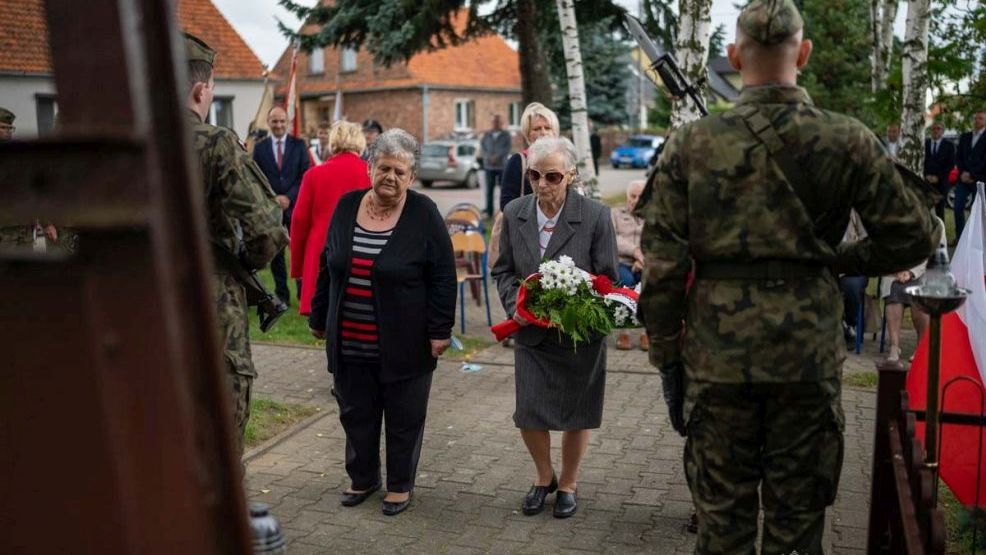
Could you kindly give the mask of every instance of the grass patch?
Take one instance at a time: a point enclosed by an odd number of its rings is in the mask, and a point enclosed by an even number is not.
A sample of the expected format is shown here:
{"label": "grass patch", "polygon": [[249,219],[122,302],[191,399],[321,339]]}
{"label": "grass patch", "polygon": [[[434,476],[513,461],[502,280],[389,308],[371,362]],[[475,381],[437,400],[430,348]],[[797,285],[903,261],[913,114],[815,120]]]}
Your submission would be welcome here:
{"label": "grass patch", "polygon": [[[943,482],[939,486],[939,505],[943,510],[947,534],[946,553],[986,553],[986,510],[974,511],[962,505]],[[975,539],[975,547],[973,550],[973,530],[976,524],[978,520],[978,528]]]}
{"label": "grass patch", "polygon": [[874,389],[877,387],[878,379],[878,374],[874,371],[866,371],[859,373],[843,374],[843,385],[849,387],[853,387],[870,389]]}
{"label": "grass patch", "polygon": [[602,202],[607,206],[613,208],[625,205],[626,201],[626,194],[621,192],[606,196],[602,198]]}
{"label": "grass patch", "polygon": [[451,349],[446,350],[440,359],[455,361],[469,361],[478,352],[494,344],[492,341],[476,337],[468,336],[457,336],[463,345],[463,350],[459,351]]}
{"label": "grass patch", "polygon": [[245,449],[254,447],[284,431],[292,426],[317,412],[316,407],[282,403],[264,399],[251,399],[251,414],[246,427],[244,438]]}

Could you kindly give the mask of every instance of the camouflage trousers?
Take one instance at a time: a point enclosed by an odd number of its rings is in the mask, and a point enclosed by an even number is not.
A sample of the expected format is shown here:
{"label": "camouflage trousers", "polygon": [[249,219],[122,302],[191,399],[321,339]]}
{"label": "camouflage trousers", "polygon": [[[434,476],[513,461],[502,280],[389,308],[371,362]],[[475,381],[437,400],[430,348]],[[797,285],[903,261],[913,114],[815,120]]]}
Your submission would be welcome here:
{"label": "camouflage trousers", "polygon": [[230,387],[231,395],[231,405],[236,434],[237,445],[239,458],[242,458],[244,450],[244,443],[246,426],[250,416],[250,405],[253,377],[235,373],[227,372],[227,377]]}
{"label": "camouflage trousers", "polygon": [[256,374],[252,359],[248,333],[249,329],[248,310],[244,288],[229,274],[215,274],[214,279],[214,290],[219,328],[219,336],[222,347],[226,374],[231,387],[231,406],[237,431],[237,445],[242,456],[245,429],[250,413],[250,402],[252,382]]}
{"label": "camouflage trousers", "polygon": [[821,555],[825,508],[834,502],[842,465],[844,417],[841,406],[841,381],[837,378],[818,382],[734,384],[691,382],[686,385],[686,408],[688,432],[684,458],[686,474],[697,512],[699,525],[696,554],[755,554],[758,514],[762,508],[764,516],[761,554],[769,555],[790,554]]}

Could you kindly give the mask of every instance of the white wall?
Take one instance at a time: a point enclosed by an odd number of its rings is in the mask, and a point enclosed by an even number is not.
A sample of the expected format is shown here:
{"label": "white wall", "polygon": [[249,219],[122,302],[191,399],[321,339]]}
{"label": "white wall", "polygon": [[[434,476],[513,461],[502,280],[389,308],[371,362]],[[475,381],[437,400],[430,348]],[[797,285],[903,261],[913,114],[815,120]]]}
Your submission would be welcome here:
{"label": "white wall", "polygon": [[16,128],[15,138],[24,139],[30,139],[38,136],[36,94],[50,95],[55,93],[54,82],[50,76],[23,76],[4,74],[0,74],[0,106],[13,112],[16,118],[14,124]]}
{"label": "white wall", "polygon": [[[36,138],[38,136],[36,94],[51,95],[55,94],[54,79],[49,76],[25,76],[0,74],[0,106],[13,112],[16,117],[15,123],[16,129],[15,138],[22,139]],[[249,124],[254,118],[263,94],[264,86],[263,81],[231,80],[219,80],[216,84],[216,97],[233,97],[233,109],[234,129],[241,139],[245,139]]]}
{"label": "white wall", "polygon": [[250,122],[252,122],[255,116],[263,95],[264,85],[262,80],[255,81],[237,80],[216,80],[215,97],[233,97],[233,112],[234,130],[241,140],[245,140]]}

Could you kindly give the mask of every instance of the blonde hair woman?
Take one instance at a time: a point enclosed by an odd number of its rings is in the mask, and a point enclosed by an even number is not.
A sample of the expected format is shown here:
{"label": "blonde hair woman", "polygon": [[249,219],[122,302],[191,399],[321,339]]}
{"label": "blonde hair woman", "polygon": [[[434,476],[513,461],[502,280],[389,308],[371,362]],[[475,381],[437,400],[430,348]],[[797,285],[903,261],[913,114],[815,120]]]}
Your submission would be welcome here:
{"label": "blonde hair woman", "polygon": [[367,145],[361,129],[356,123],[340,121],[332,125],[329,137],[330,158],[323,163],[307,171],[302,180],[298,197],[292,216],[290,233],[291,277],[302,280],[298,313],[305,315],[310,313],[311,300],[315,292],[320,256],[323,249],[329,224],[339,199],[348,192],[370,188],[370,182],[367,164],[359,157]]}
{"label": "blonde hair woman", "polygon": [[[553,111],[538,102],[533,102],[526,107],[521,117],[521,132],[527,146],[531,145],[540,138],[545,136],[558,137],[560,134],[558,117]],[[504,209],[509,202],[532,191],[530,183],[525,175],[527,148],[512,155],[507,162],[501,181],[500,211]]]}

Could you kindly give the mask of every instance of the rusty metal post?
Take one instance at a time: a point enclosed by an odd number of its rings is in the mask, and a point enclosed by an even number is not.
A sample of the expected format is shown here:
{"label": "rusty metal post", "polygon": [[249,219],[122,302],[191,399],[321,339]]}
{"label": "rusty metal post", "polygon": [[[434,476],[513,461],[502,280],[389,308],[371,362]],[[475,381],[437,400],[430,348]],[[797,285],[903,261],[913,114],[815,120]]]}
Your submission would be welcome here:
{"label": "rusty metal post", "polygon": [[929,354],[927,372],[927,389],[925,435],[925,447],[926,455],[925,466],[931,473],[934,485],[932,496],[933,505],[937,505],[937,489],[939,470],[939,462],[938,458],[940,423],[940,374],[941,352],[941,313],[931,313],[930,318],[929,337]]}
{"label": "rusty metal post", "polygon": [[0,329],[4,329],[4,363],[0,384],[0,553],[248,554],[251,550],[240,466],[237,460],[209,277],[213,269],[205,243],[204,196],[191,159],[180,92],[185,63],[171,0],[46,0],[45,5],[59,107],[59,133],[50,139],[0,144],[0,226],[39,219],[73,227],[81,237],[76,255],[58,259],[17,252],[0,252]]}

